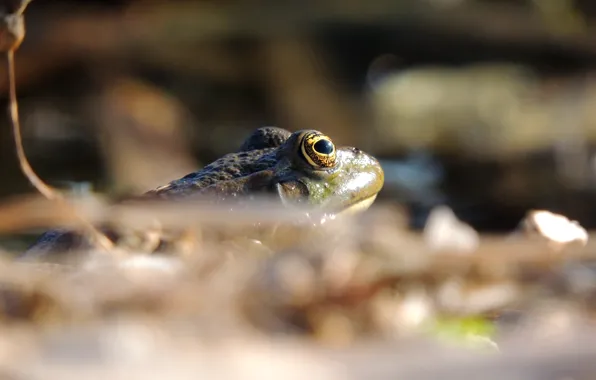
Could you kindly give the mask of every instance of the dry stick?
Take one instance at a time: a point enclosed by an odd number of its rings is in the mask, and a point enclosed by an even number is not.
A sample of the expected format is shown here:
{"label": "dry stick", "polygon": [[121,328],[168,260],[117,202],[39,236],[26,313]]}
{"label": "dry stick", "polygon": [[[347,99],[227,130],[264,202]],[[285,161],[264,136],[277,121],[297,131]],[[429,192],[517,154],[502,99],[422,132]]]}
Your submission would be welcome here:
{"label": "dry stick", "polygon": [[9,91],[9,102],[10,116],[14,137],[17,154],[21,169],[32,185],[44,196],[50,200],[59,202],[63,206],[72,213],[75,218],[79,219],[83,226],[90,235],[94,237],[96,243],[102,248],[106,250],[113,250],[113,243],[103,234],[99,231],[89,222],[79,215],[60,193],[53,189],[42,180],[33,170],[25,154],[23,146],[19,120],[14,69],[14,48],[6,51],[8,71]]}

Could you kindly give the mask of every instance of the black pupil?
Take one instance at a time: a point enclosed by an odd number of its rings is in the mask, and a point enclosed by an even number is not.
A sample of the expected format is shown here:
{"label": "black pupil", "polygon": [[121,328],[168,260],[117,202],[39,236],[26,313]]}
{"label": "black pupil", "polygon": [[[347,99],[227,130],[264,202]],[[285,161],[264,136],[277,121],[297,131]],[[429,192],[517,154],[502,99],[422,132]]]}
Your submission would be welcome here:
{"label": "black pupil", "polygon": [[334,149],[333,145],[330,140],[325,139],[324,139],[317,141],[313,146],[315,151],[322,154],[330,154],[332,153]]}

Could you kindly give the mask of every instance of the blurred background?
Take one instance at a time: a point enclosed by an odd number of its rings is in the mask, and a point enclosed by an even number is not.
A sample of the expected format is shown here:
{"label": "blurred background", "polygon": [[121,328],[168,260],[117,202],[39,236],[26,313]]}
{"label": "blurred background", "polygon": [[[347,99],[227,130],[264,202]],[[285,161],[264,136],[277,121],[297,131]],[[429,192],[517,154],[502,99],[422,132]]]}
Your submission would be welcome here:
{"label": "blurred background", "polygon": [[[380,158],[386,174],[386,185],[379,199],[403,203],[411,211],[413,227],[422,227],[429,210],[437,204],[449,204],[459,217],[484,233],[513,230],[529,208],[545,208],[577,220],[588,229],[596,227],[596,75],[596,3],[588,0],[391,0],[216,1],[131,0],[96,1],[34,0],[26,10],[27,36],[16,56],[18,93],[26,153],[38,174],[54,186],[75,191],[100,191],[114,196],[143,192],[186,174],[239,147],[246,135],[259,126],[274,125],[293,130],[312,128],[324,131],[338,144],[356,146]],[[2,118],[0,129],[0,200],[34,191],[19,170],[7,119]],[[7,95],[6,67],[1,67],[0,88],[4,103]]]}

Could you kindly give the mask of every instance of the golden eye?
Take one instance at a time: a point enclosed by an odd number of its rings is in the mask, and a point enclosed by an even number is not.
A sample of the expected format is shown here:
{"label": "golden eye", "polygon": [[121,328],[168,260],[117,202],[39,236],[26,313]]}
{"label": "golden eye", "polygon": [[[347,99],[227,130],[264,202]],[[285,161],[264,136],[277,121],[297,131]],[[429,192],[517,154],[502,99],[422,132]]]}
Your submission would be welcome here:
{"label": "golden eye", "polygon": [[304,137],[301,144],[301,152],[309,164],[316,168],[331,168],[335,166],[336,162],[336,149],[330,138],[318,132],[308,132]]}

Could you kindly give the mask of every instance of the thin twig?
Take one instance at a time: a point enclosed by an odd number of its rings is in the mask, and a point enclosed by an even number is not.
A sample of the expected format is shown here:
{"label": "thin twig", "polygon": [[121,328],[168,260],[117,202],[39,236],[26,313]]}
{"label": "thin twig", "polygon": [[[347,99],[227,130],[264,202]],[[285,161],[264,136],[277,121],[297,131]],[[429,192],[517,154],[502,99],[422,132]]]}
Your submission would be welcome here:
{"label": "thin twig", "polygon": [[32,185],[44,196],[50,200],[58,202],[76,217],[80,221],[82,225],[93,238],[98,245],[105,250],[109,250],[113,249],[113,244],[106,236],[96,229],[93,225],[83,218],[79,216],[73,208],[57,190],[53,189],[40,178],[33,170],[25,154],[22,142],[22,138],[20,128],[20,124],[16,91],[16,83],[14,71],[14,50],[11,49],[6,52],[8,72],[9,92],[9,103],[10,117],[13,131],[16,150],[21,169]]}

